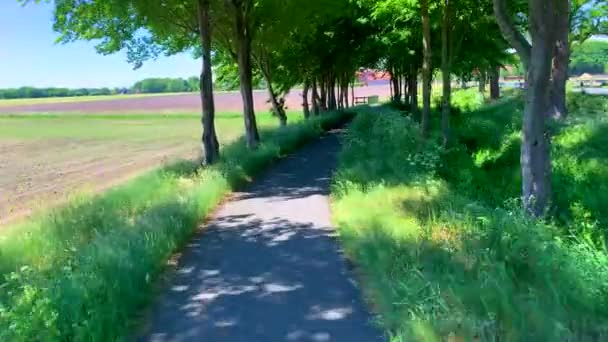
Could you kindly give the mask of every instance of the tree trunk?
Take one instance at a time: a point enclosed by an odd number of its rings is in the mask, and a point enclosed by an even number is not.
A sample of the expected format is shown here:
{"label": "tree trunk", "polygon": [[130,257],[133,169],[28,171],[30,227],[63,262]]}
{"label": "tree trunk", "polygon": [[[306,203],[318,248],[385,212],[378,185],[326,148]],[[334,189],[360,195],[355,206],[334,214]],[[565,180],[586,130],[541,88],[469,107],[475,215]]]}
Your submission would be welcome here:
{"label": "tree trunk", "polygon": [[410,82],[410,77],[409,73],[406,73],[406,75],[403,80],[403,94],[404,104],[407,106],[411,105],[410,104],[410,92],[409,88]]}
{"label": "tree trunk", "polygon": [[334,75],[333,74],[329,77],[328,88],[328,93],[329,97],[328,104],[328,109],[331,110],[335,110],[337,109],[337,105],[335,89],[336,80]]}
{"label": "tree trunk", "polygon": [[313,78],[312,85],[312,104],[313,114],[314,116],[318,116],[320,112],[320,98],[318,92],[317,83],[316,78]]}
{"label": "tree trunk", "polygon": [[546,125],[547,114],[551,104],[550,97],[551,83],[550,79],[552,59],[556,40],[556,26],[564,20],[563,15],[567,15],[567,11],[560,11],[568,0],[529,0],[528,12],[530,37],[532,41],[531,46],[514,25],[508,12],[505,0],[493,0],[495,15],[503,36],[518,53],[526,70],[527,87],[523,121],[523,131],[521,155],[522,179],[522,201],[526,212],[534,216],[542,216],[546,211],[551,193],[551,179],[550,138]]}
{"label": "tree trunk", "polygon": [[410,90],[411,99],[410,100],[410,109],[412,113],[417,114],[418,112],[418,74],[416,66],[412,65],[411,69]]}
{"label": "tree trunk", "polygon": [[498,66],[494,66],[496,67],[492,67],[490,75],[490,97],[494,100],[499,99],[500,95],[500,84],[499,86],[500,78],[500,67]]}
{"label": "tree trunk", "polygon": [[336,110],[337,108],[337,99],[338,99],[336,95],[337,87],[336,88],[337,82],[337,80],[335,75],[332,75],[331,92],[332,98],[333,110]]}
{"label": "tree trunk", "polygon": [[283,105],[279,101],[275,92],[272,85],[272,80],[271,75],[269,69],[260,59],[259,68],[267,84],[273,114],[277,116],[279,120],[281,128],[287,126],[287,117]]}
{"label": "tree trunk", "polygon": [[450,14],[451,7],[450,0],[444,0],[444,3],[441,40],[442,40],[442,84],[443,88],[442,105],[442,127],[443,145],[447,146],[449,142],[450,129],[449,124],[451,112],[451,66],[449,46],[450,32],[451,31]]}
{"label": "tree trunk", "polygon": [[479,76],[478,87],[480,93],[484,94],[487,82],[487,74],[485,70],[481,70],[480,68],[479,72]]}
{"label": "tree trunk", "polygon": [[236,9],[236,29],[238,49],[237,54],[241,94],[243,103],[246,143],[248,148],[252,149],[256,148],[260,140],[256,120],[254,108],[252,80],[251,47],[252,39],[250,30],[246,21],[249,16],[246,12],[249,11],[248,5],[241,4]]}
{"label": "tree trunk", "polygon": [[[493,6],[495,18],[501,32],[506,41],[515,49],[520,58],[522,64],[526,70],[528,69],[528,65],[527,65],[531,58],[531,47],[526,38],[519,30],[517,26],[514,23],[512,15],[508,11],[508,7],[505,0],[493,0]],[[529,0],[529,12],[533,1],[536,2],[540,0]]]}
{"label": "tree trunk", "polygon": [[302,97],[303,101],[302,105],[303,107],[304,116],[306,119],[310,118],[310,108],[308,98],[309,91],[310,85],[308,80],[304,81]]}
{"label": "tree trunk", "polygon": [[355,80],[353,80],[351,84],[351,102],[354,107],[355,105],[355,93],[354,89],[355,85]]}
{"label": "tree trunk", "polygon": [[550,73],[551,50],[546,42],[541,42],[537,40],[534,45],[529,65],[525,107],[523,121],[523,136],[521,156],[522,176],[522,194],[524,207],[531,215],[540,216],[544,214],[550,197],[551,185],[550,138],[546,128],[546,114],[549,107]]}
{"label": "tree trunk", "polygon": [[554,51],[552,70],[552,80],[550,97],[551,103],[548,116],[558,120],[564,119],[567,115],[566,94],[566,85],[568,78],[568,73],[570,54],[569,42],[570,12],[570,1],[561,1],[561,8],[557,8],[557,11],[566,13],[558,16],[560,21],[556,22],[556,41]]}
{"label": "tree trunk", "polygon": [[211,36],[210,13],[210,0],[198,0],[199,35],[202,49],[202,68],[200,80],[200,92],[202,104],[202,120],[203,132],[202,136],[203,160],[206,165],[212,164],[218,161],[219,157],[219,144],[217,138],[214,121],[215,113],[211,61]]}
{"label": "tree trunk", "polygon": [[337,101],[338,109],[341,110],[344,108],[343,97],[342,91],[341,80],[342,79],[338,78],[337,81],[335,88],[337,89]]}
{"label": "tree trunk", "polygon": [[320,97],[321,102],[319,103],[321,104],[320,108],[322,112],[323,112],[327,111],[328,107],[328,100],[327,83],[327,79],[324,75],[320,80],[320,86],[321,90]]}
{"label": "tree trunk", "polygon": [[347,109],[350,108],[349,98],[348,94],[349,90],[349,84],[348,77],[345,77],[344,80],[342,87],[343,91],[344,102]]}
{"label": "tree trunk", "polygon": [[399,82],[398,77],[394,75],[392,75],[391,80],[392,82],[393,96],[392,100],[395,102],[400,102],[401,100],[401,96]]}
{"label": "tree trunk", "polygon": [[277,98],[277,96],[273,89],[272,85],[269,82],[268,87],[269,95],[272,103],[273,109],[274,114],[279,118],[280,126],[284,128],[287,124],[287,118],[285,110],[283,104],[281,104]]}
{"label": "tree trunk", "polygon": [[431,86],[432,69],[431,65],[432,61],[431,33],[430,24],[430,20],[428,10],[428,0],[420,0],[421,11],[423,31],[423,68],[422,72],[423,76],[423,109],[421,121],[421,133],[424,138],[428,137],[429,133],[430,125],[431,97]]}

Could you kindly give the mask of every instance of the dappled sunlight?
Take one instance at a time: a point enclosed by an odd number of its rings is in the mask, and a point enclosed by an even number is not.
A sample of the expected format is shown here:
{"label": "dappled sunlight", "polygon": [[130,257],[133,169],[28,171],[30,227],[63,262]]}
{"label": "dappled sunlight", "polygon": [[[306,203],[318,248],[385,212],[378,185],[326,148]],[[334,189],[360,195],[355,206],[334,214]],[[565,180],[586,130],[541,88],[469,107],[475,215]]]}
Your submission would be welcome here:
{"label": "dappled sunlight", "polygon": [[256,182],[235,195],[219,209],[205,227],[205,233],[189,243],[190,247],[179,259],[166,293],[160,300],[151,317],[152,324],[144,332],[142,340],[157,341],[188,339],[222,340],[299,341],[374,341],[382,336],[372,328],[368,314],[360,299],[357,286],[343,259],[331,225],[327,196],[330,183],[329,175],[339,146],[336,135],[322,138],[318,146],[305,147],[301,153],[288,157]]}
{"label": "dappled sunlight", "polygon": [[[180,265],[176,270],[168,296],[158,311],[161,315],[160,321],[172,320],[179,315],[180,326],[196,323],[196,336],[220,336],[225,333],[238,334],[255,324],[257,333],[272,339],[281,339],[289,337],[294,341],[302,341],[315,334],[326,334],[329,340],[335,340],[342,330],[348,329],[351,315],[360,310],[346,300],[353,288],[345,292],[330,286],[333,278],[341,275],[332,273],[336,269],[335,258],[331,256],[335,243],[329,234],[330,228],[294,222],[276,218],[261,220],[249,215],[221,216],[208,227],[205,235],[192,245],[193,249],[183,256]],[[152,330],[151,341],[156,337],[163,340],[184,336],[179,330],[159,331],[160,326]],[[207,268],[198,268],[201,259],[206,261]],[[308,305],[304,298],[315,298],[314,304]],[[311,281],[310,274],[317,274],[318,281]],[[256,254],[253,260],[239,257]],[[281,312],[279,320],[276,314],[266,315],[271,312]],[[298,326],[297,333],[288,330]]]}

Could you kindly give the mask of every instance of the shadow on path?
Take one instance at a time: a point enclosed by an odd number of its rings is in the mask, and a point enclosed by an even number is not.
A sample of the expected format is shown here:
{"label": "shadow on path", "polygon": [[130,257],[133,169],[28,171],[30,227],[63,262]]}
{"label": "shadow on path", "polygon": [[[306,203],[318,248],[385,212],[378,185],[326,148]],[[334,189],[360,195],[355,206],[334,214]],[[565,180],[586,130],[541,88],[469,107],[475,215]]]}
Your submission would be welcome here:
{"label": "shadow on path", "polygon": [[203,234],[192,241],[182,258],[170,286],[155,311],[148,331],[141,341],[383,341],[382,333],[375,328],[333,236],[328,201],[329,184],[339,146],[338,132],[333,132],[279,163],[261,179],[220,209]]}

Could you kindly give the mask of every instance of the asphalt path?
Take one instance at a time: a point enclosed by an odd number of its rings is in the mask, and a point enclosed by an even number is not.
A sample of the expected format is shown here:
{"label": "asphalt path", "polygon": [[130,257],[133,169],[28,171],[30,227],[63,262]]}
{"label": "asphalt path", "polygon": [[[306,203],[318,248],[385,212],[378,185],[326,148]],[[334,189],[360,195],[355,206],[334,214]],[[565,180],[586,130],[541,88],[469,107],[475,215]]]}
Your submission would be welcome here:
{"label": "asphalt path", "polygon": [[140,341],[267,341],[362,342],[385,341],[383,334],[373,323],[373,317],[367,310],[352,272],[341,254],[331,222],[328,198],[331,175],[336,163],[336,155],[340,147],[339,132],[334,131],[280,162],[249,188],[221,207],[200,236],[193,240],[184,254],[166,292],[161,296]]}

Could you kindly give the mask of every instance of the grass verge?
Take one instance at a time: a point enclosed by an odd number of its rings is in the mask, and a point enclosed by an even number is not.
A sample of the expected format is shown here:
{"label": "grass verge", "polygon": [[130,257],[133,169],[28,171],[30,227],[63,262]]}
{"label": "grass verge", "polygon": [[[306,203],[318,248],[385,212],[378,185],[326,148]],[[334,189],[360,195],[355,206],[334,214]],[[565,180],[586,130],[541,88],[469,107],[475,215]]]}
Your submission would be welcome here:
{"label": "grass verge", "polygon": [[263,143],[253,152],[246,149],[242,140],[225,147],[221,162],[213,167],[201,168],[190,162],[179,163],[148,174],[96,197],[77,200],[47,215],[14,228],[0,238],[0,275],[3,279],[0,288],[0,341],[112,341],[124,338],[141,309],[150,301],[155,281],[164,269],[166,260],[185,244],[205,216],[233,189],[243,185],[272,162],[329,129],[342,124],[352,116],[346,113],[334,113],[283,128],[262,132]]}
{"label": "grass verge", "polygon": [[[425,143],[419,136],[417,123],[394,109],[366,110],[358,115],[346,136],[332,192],[333,213],[346,254],[361,268],[363,288],[379,314],[379,323],[389,332],[392,341],[506,341],[605,340],[608,336],[608,256],[600,243],[607,227],[602,220],[604,208],[595,204],[608,199],[606,192],[592,194],[589,185],[600,186],[597,176],[607,177],[605,150],[596,139],[604,139],[595,132],[606,118],[605,103],[590,103],[605,100],[577,98],[571,100],[571,117],[566,125],[554,128],[555,137],[554,158],[556,198],[552,218],[546,221],[532,220],[523,216],[517,200],[519,165],[519,129],[521,101],[514,100],[503,101],[472,112],[462,111],[454,121],[455,146],[448,150],[440,148],[438,133]],[[578,153],[570,148],[573,144],[580,148]]]}

